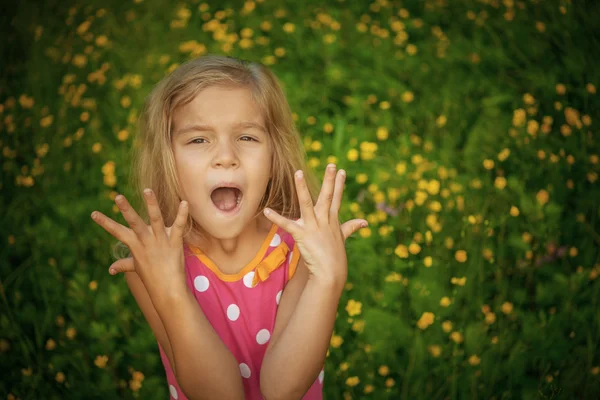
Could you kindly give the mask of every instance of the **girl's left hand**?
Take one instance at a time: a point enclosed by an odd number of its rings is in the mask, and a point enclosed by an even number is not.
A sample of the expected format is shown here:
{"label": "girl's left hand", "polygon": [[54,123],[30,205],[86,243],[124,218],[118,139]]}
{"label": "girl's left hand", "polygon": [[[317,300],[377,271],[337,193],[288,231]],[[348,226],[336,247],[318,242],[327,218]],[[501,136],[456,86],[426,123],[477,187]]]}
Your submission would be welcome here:
{"label": "girl's left hand", "polygon": [[283,228],[294,237],[305,263],[310,273],[309,277],[316,278],[324,282],[340,285],[344,284],[347,278],[347,258],[345,246],[345,240],[360,228],[368,225],[367,221],[360,219],[354,219],[346,222],[340,226],[338,215],[342,199],[346,174],[344,170],[340,170],[336,175],[336,164],[329,164],[326,170],[322,187],[317,202],[314,206],[311,197],[301,170],[296,171],[295,178],[296,187],[301,211],[301,219],[294,221],[286,218],[268,208],[264,210],[266,217],[275,224]]}

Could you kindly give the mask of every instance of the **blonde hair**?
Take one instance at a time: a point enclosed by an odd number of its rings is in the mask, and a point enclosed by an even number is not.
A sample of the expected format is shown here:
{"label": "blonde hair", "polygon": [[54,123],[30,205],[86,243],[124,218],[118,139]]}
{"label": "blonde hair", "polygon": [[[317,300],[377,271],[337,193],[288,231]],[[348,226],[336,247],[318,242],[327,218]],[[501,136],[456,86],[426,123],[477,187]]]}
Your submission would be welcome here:
{"label": "blonde hair", "polygon": [[[160,81],[147,97],[138,122],[138,135],[133,148],[131,186],[135,189],[132,204],[145,222],[149,221],[146,207],[142,194],[143,188],[151,188],[155,193],[166,226],[171,226],[175,220],[182,193],[177,176],[173,152],[171,146],[171,137],[173,133],[173,114],[176,109],[192,101],[200,91],[210,86],[244,87],[250,89],[253,100],[262,111],[273,151],[271,163],[271,179],[255,216],[259,216],[265,207],[269,207],[285,217],[292,219],[300,218],[300,208],[294,180],[294,171],[301,169],[305,172],[305,178],[314,204],[318,187],[317,179],[306,166],[306,154],[299,134],[295,127],[290,108],[279,80],[269,69],[260,63],[216,55],[207,55],[185,62]],[[184,233],[203,234],[199,224],[189,215]],[[114,252],[115,258],[122,258]]]}

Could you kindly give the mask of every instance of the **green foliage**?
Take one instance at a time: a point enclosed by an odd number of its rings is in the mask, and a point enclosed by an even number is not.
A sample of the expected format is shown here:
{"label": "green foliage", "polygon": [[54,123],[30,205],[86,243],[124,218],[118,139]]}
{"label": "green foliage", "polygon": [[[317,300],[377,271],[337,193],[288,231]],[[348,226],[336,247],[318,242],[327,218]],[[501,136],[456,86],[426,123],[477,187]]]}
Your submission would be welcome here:
{"label": "green foliage", "polygon": [[600,40],[592,22],[600,20],[600,8],[592,1],[391,1],[220,2],[132,0],[73,2],[17,2],[1,18],[4,38],[0,92],[0,146],[2,150],[0,251],[0,395],[9,398],[167,398],[168,388],[156,341],[121,277],[108,276],[113,239],[90,220],[90,212],[97,209],[125,224],[111,201],[117,193],[134,196],[127,182],[136,120],[146,95],[164,75],[188,59],[210,51],[269,64],[283,84],[307,150],[309,164],[320,176],[327,162],[335,162],[348,173],[342,219],[367,218],[371,225],[348,240],[349,280],[343,294],[325,372],[326,399],[600,398],[600,279],[599,100],[598,96]]}

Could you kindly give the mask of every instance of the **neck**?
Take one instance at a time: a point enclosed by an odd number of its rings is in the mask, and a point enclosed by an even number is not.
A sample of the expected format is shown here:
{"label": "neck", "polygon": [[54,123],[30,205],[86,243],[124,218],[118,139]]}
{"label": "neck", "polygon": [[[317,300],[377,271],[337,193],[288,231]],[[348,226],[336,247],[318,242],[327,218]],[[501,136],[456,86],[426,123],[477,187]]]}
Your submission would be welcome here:
{"label": "neck", "polygon": [[256,218],[252,219],[238,235],[234,237],[224,238],[217,238],[204,231],[200,234],[190,233],[186,239],[187,242],[192,244],[200,249],[208,256],[213,259],[230,258],[234,258],[236,254],[248,247],[253,248],[257,240],[262,241],[265,235],[269,232],[272,227],[272,222],[261,214]]}

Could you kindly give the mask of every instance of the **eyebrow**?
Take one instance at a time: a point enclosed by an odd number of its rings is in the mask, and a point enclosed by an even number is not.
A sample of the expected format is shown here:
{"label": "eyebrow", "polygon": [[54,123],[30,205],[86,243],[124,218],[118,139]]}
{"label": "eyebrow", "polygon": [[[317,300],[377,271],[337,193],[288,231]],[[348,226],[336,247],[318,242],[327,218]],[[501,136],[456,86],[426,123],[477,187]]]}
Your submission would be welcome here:
{"label": "eyebrow", "polygon": [[[181,135],[190,131],[198,131],[202,132],[207,131],[214,131],[213,127],[209,125],[197,124],[192,125],[181,129],[175,132],[175,136]],[[248,121],[242,121],[244,122],[239,122],[233,125],[233,128],[253,128],[258,129],[266,133],[266,129],[260,124],[254,122]]]}

